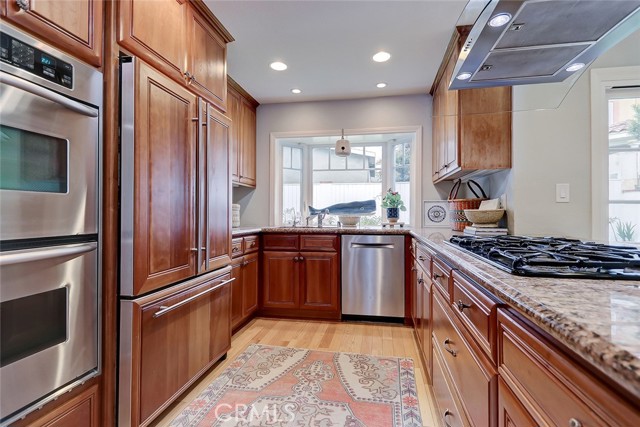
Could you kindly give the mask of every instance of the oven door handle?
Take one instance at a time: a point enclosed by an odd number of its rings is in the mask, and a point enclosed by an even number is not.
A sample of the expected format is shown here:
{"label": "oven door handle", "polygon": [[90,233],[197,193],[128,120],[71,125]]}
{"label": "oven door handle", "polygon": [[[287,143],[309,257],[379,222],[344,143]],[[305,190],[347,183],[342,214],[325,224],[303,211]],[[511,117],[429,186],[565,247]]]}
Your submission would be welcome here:
{"label": "oven door handle", "polygon": [[4,253],[0,254],[0,266],[10,265],[43,260],[62,257],[72,257],[74,258],[82,254],[97,250],[97,243],[93,242],[81,244],[47,248],[26,251],[22,251],[14,253]]}
{"label": "oven door handle", "polygon": [[4,73],[0,73],[0,83],[4,83],[10,86],[17,88],[61,105],[75,112],[91,117],[98,117],[98,110],[90,107],[45,88],[33,83],[3,72]]}

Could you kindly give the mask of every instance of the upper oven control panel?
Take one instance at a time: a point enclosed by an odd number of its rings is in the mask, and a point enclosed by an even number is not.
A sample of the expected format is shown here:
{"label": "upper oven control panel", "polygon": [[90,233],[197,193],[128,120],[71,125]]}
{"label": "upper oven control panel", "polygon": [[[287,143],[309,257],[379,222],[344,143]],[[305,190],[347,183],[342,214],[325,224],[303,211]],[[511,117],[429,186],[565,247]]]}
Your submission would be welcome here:
{"label": "upper oven control panel", "polygon": [[73,89],[73,67],[72,65],[21,41],[3,32],[1,33],[0,58],[2,62],[8,63],[14,66],[69,89]]}

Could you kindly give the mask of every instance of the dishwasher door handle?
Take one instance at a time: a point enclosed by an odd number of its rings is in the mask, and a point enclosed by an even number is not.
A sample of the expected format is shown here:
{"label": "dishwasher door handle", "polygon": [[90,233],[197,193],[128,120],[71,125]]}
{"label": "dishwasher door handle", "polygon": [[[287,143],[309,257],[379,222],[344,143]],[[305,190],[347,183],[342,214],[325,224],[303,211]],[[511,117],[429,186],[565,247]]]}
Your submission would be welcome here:
{"label": "dishwasher door handle", "polygon": [[370,248],[393,249],[395,248],[394,244],[390,243],[351,243],[351,248]]}

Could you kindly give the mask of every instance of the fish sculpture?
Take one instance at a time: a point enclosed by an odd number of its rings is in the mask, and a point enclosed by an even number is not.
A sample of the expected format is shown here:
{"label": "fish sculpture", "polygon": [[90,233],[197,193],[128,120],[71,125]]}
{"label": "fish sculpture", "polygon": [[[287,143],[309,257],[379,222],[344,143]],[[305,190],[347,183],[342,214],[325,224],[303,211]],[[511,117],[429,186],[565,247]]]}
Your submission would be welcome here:
{"label": "fish sculpture", "polygon": [[374,213],[376,210],[376,202],[373,200],[357,201],[352,202],[335,204],[322,209],[317,209],[309,206],[309,211],[310,215],[316,215],[328,210],[330,215],[366,215]]}

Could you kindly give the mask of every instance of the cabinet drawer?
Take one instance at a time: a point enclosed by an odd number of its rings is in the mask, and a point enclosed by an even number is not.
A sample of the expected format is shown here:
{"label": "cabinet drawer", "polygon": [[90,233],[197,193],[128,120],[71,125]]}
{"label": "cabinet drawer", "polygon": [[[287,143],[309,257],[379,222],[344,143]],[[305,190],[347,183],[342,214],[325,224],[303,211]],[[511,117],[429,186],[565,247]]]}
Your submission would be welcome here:
{"label": "cabinet drawer", "polygon": [[300,235],[300,251],[326,251],[333,252],[337,251],[338,245],[338,236],[320,235]]}
{"label": "cabinet drawer", "polygon": [[436,257],[432,257],[432,263],[431,276],[433,282],[440,291],[446,298],[447,302],[451,302],[451,293],[450,286],[451,268],[450,268]]}
{"label": "cabinet drawer", "polygon": [[[614,425],[640,425],[640,413],[625,402],[612,391],[594,378],[586,371],[550,345],[548,341],[514,320],[505,312],[498,310],[499,330],[498,328],[499,366],[500,375],[519,398],[528,404],[528,409],[531,415],[538,418],[538,423],[562,426],[569,425],[593,426]],[[573,419],[582,423],[577,424]]]}
{"label": "cabinet drawer", "polygon": [[461,408],[458,400],[454,395],[446,379],[444,364],[439,353],[434,352],[433,363],[433,383],[432,388],[438,410],[438,412],[434,418],[440,420],[441,424],[450,427],[461,427],[469,425]]}
{"label": "cabinet drawer", "polygon": [[298,250],[298,234],[264,234],[263,237],[263,250]]}
{"label": "cabinet drawer", "polygon": [[444,303],[441,296],[436,293],[433,297],[433,336],[434,354],[439,353],[452,380],[453,386],[459,395],[467,415],[472,423],[478,426],[489,426],[493,425],[491,406],[495,404],[497,377],[495,371],[485,360],[481,352],[463,337],[461,331],[462,327],[449,311],[448,304]]}
{"label": "cabinet drawer", "polygon": [[232,257],[235,258],[242,255],[243,253],[243,238],[234,238],[232,241]]}
{"label": "cabinet drawer", "polygon": [[467,329],[490,358],[495,361],[496,359],[496,339],[495,329],[496,309],[497,303],[483,293],[475,286],[457,272],[453,272],[453,309]]}
{"label": "cabinet drawer", "polygon": [[243,238],[244,248],[244,252],[245,254],[255,252],[259,250],[259,240],[258,236],[246,236],[244,237]]}

